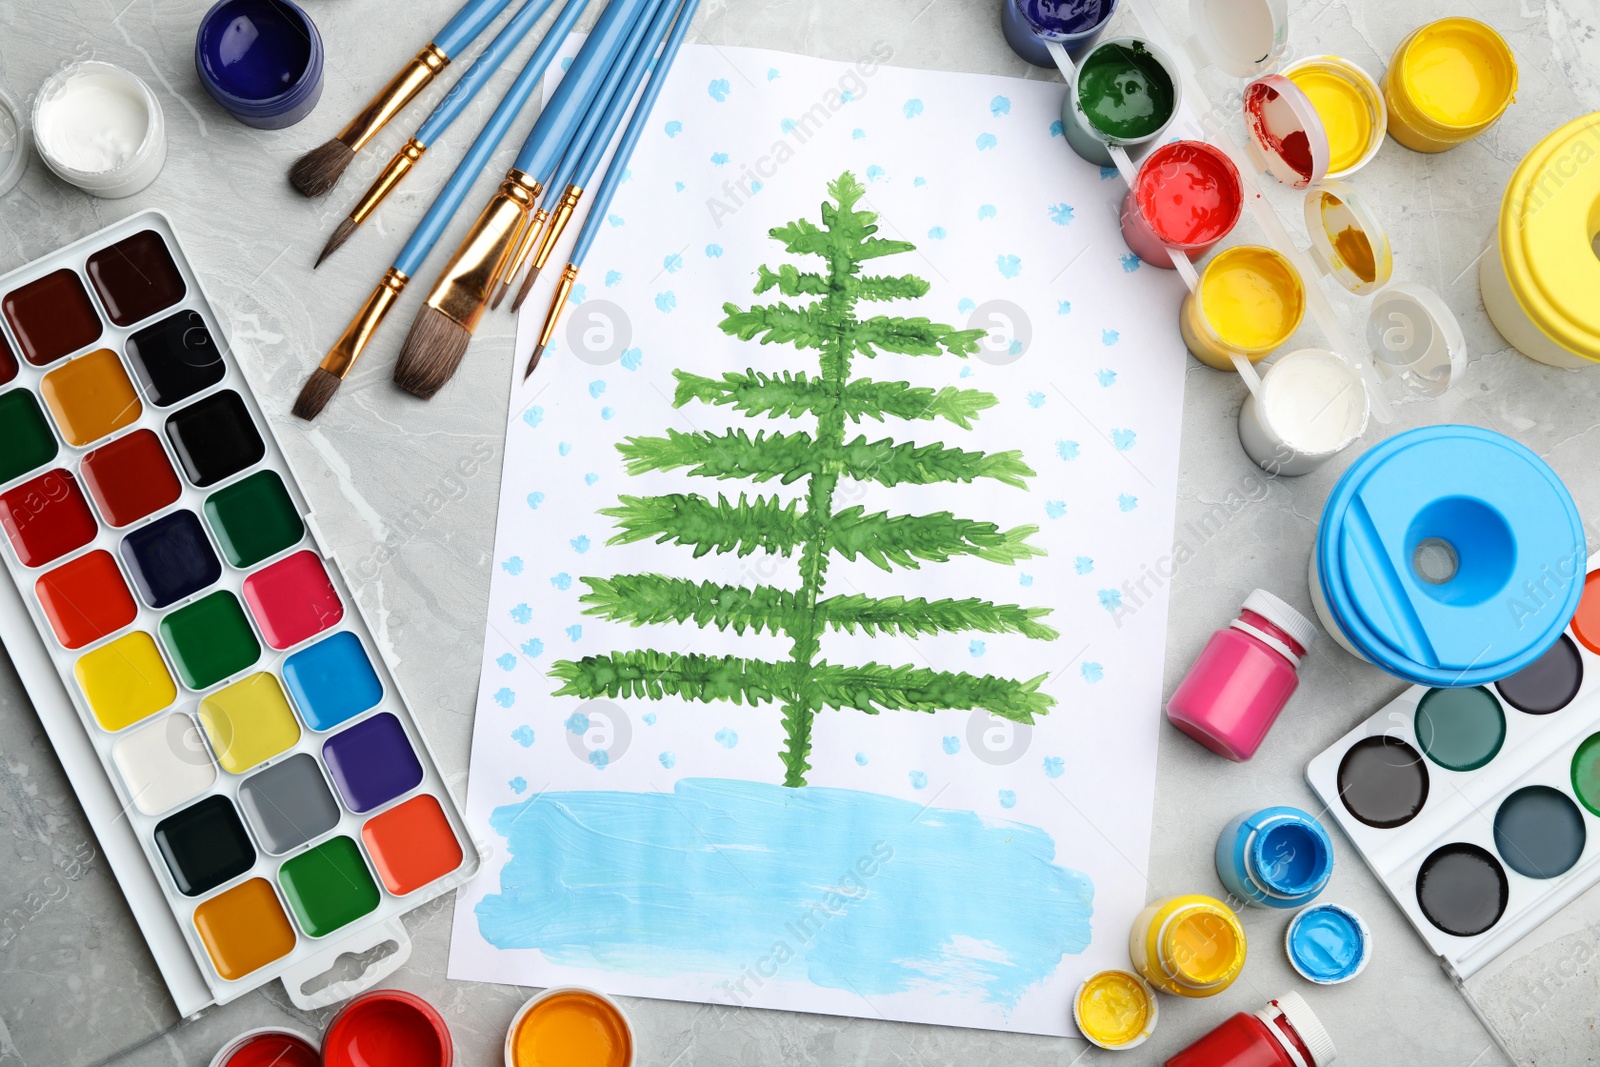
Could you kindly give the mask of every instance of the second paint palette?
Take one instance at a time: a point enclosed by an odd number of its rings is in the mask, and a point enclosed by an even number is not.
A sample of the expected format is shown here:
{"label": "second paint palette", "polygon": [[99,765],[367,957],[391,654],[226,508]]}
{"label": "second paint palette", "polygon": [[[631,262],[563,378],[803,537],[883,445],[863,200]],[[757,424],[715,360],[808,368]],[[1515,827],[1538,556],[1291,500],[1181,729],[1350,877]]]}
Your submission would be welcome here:
{"label": "second paint palette", "polygon": [[1457,979],[1464,981],[1600,880],[1600,573],[1600,554],[1589,559],[1582,600],[1568,629],[1539,661],[1489,686],[1409,689],[1308,764],[1307,780],[1419,933]]}

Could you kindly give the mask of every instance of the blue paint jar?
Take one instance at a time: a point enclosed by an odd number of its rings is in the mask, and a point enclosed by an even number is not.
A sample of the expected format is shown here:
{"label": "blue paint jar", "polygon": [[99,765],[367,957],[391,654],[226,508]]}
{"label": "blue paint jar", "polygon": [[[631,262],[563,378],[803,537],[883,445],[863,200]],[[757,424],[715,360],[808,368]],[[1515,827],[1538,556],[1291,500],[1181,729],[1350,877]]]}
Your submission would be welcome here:
{"label": "blue paint jar", "polygon": [[1311,901],[1324,889],[1332,873],[1333,857],[1330,836],[1313,815],[1290,806],[1276,806],[1237,816],[1227,824],[1217,843],[1215,858],[1218,875],[1230,894],[1248,904],[1279,908],[1299,907]]}
{"label": "blue paint jar", "polygon": [[1480,686],[1518,672],[1540,658],[1556,642],[1571,620],[1581,597],[1587,552],[1584,530],[1571,496],[1551,468],[1527,448],[1498,433],[1470,426],[1444,425],[1421,428],[1393,436],[1357,458],[1335,486],[1324,509],[1309,568],[1312,601],[1325,628],[1349,652],[1410,683],[1442,688]]}
{"label": "blue paint jar", "polygon": [[1050,41],[1060,42],[1074,59],[1091,45],[1109,22],[1116,8],[1117,0],[1001,0],[1001,25],[1007,42],[1020,57],[1036,66],[1050,68],[1055,65],[1045,44]]}
{"label": "blue paint jar", "polygon": [[196,39],[195,62],[199,80],[210,96],[241,123],[261,129],[280,129],[293,125],[311,113],[320,98],[323,84],[324,50],[320,34],[308,14],[290,0],[220,0],[202,18]]}

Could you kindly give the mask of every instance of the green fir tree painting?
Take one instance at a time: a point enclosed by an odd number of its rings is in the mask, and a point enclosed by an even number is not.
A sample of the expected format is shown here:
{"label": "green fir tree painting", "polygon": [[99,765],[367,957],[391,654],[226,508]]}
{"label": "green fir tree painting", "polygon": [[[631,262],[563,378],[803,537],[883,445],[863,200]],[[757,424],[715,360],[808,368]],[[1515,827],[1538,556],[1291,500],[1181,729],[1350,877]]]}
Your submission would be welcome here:
{"label": "green fir tree painting", "polygon": [[864,559],[888,572],[969,555],[1004,566],[1045,552],[1027,541],[1037,526],[1009,528],[949,513],[895,514],[835,505],[842,479],[886,486],[972,482],[983,478],[1021,489],[1034,474],[1017,451],[990,453],[853,434],[862,418],[941,421],[965,430],[998,400],[982,390],[933,388],[852,376],[853,361],[886,353],[963,357],[977,351],[981,330],[960,330],[919,317],[859,316],[858,304],[922,297],[930,287],[921,277],[863,274],[867,262],[914,250],[910,242],[879,238],[875,213],[856,208],[865,191],[848,171],[827,187],[834,202],[821,204],[821,227],[805,218],[768,231],[791,255],[820,257],[823,271],[761,267],[754,292],[813,299],[804,304],[726,305],[721,330],[740,339],[816,351],[817,372],[751,369],[714,378],[678,371],[674,405],[726,405],[752,418],[815,418],[815,432],[667,432],[665,436],[631,437],[619,446],[629,473],[683,470],[691,477],[796,484],[805,490],[787,503],[774,493],[624,495],[600,513],[616,521],[612,544],[649,540],[688,548],[696,559],[710,553],[773,553],[798,560],[799,588],[747,587],[643,573],[586,578],[585,613],[638,626],[686,622],[738,634],[766,632],[793,642],[787,661],[636,649],[557,662],[551,673],[564,683],[554,695],[779,705],[786,739],[782,756],[786,786],[805,785],[815,719],[822,711],[911,712],[982,709],[1012,722],[1031,723],[1057,702],[1040,688],[1047,674],[1026,680],[873,662],[860,666],[834,664],[821,657],[820,640],[826,630],[871,636],[977,632],[1053,641],[1058,633],[1040,621],[1050,609],[984,601],[829,593],[827,579],[831,558]]}

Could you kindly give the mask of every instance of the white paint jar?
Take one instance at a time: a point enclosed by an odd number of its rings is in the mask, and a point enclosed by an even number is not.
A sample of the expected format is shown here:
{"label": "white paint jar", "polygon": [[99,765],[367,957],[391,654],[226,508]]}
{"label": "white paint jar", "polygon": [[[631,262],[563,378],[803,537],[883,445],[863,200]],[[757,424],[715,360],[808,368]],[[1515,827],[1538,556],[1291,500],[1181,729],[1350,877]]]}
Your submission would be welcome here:
{"label": "white paint jar", "polygon": [[1293,351],[1277,359],[1262,376],[1260,392],[1247,395],[1240,413],[1238,431],[1242,446],[1254,462],[1271,474],[1294,476],[1309,473],[1356,441],[1365,432],[1370,414],[1370,401],[1360,373],[1355,366],[1332,351],[1309,348]]}
{"label": "white paint jar", "polygon": [[162,170],[167,150],[163,112],[149,87],[134,74],[111,64],[93,60],[76,63],[49,78],[38,93],[32,112],[33,135],[43,159],[55,175],[98,197],[115,198],[130,196],[148,186]]}

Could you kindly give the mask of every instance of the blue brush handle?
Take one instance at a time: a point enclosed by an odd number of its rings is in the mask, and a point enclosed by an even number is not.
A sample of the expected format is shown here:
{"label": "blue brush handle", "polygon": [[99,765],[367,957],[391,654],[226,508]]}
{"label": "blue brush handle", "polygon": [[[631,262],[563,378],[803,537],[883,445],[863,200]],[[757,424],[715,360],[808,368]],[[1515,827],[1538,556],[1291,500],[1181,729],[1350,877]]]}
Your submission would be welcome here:
{"label": "blue brush handle", "polygon": [[645,33],[636,34],[625,53],[619,57],[563,153],[562,162],[549,188],[562,191],[570,183],[582,188],[593,167],[585,173],[581,162],[592,154],[598,158],[638,85],[649,68],[655,53],[672,22],[675,7],[667,0],[651,0],[643,17],[654,20]]}
{"label": "blue brush handle", "polygon": [[416,133],[416,140],[425,146],[430,145],[442,135],[495,73],[506,58],[520,43],[534,23],[544,14],[554,0],[527,0],[524,4],[445,96]]}
{"label": "blue brush handle", "polygon": [[432,43],[452,59],[472,43],[509,4],[511,0],[468,0],[444,28],[433,39]]}
{"label": "blue brush handle", "polygon": [[546,103],[515,161],[513,168],[535,176],[552,170],[564,147],[635,27],[647,0],[611,0],[569,68]]}
{"label": "blue brush handle", "polygon": [[409,277],[414,276],[465,198],[543,76],[546,68],[590,0],[569,0],[489,120],[415,229],[394,263],[394,267]]}
{"label": "blue brush handle", "polygon": [[575,267],[581,264],[598,231],[599,224],[605,217],[610,203],[667,77],[697,8],[700,0],[681,0],[677,20],[655,65],[610,163],[607,173],[593,199],[569,260]]}

